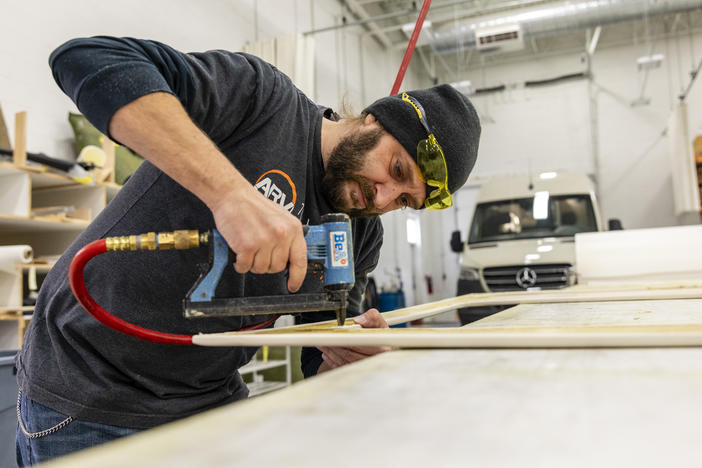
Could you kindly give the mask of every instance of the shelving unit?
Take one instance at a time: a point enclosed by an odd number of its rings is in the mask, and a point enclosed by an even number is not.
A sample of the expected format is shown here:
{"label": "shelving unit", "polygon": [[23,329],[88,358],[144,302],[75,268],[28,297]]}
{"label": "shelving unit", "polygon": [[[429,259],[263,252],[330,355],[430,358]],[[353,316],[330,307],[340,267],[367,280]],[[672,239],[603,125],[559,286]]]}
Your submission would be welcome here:
{"label": "shelving unit", "polygon": [[[59,255],[72,241],[117,194],[120,187],[113,183],[102,183],[91,185],[77,183],[69,177],[46,172],[38,172],[35,167],[17,166],[8,162],[0,162],[0,230],[0,245],[28,244],[33,247],[35,256]],[[72,213],[80,213],[80,217],[71,217],[71,212],[58,214],[37,216],[33,214],[33,210],[50,208],[51,207],[73,207]]]}
{"label": "shelving unit", "polygon": [[[112,182],[81,184],[66,175],[50,172],[43,166],[28,165],[26,161],[26,113],[18,113],[15,117],[15,147],[12,162],[0,160],[0,245],[28,245],[32,247],[34,258],[56,259],[106,206],[116,195],[121,187]],[[22,306],[27,273],[32,270],[38,275],[46,275],[53,264],[47,261],[27,264],[17,264],[15,270],[10,269],[0,270],[0,349],[14,349],[20,346],[26,325],[31,318],[32,307]],[[16,323],[16,332],[10,329]]]}
{"label": "shelving unit", "polygon": [[[239,369],[239,373],[243,376],[250,376],[250,382],[247,382],[250,397],[268,393],[285,387],[291,385],[293,379],[292,370],[292,359],[290,347],[277,347],[271,348],[264,346],[257,353],[249,363]],[[276,380],[265,380],[266,377],[270,378],[270,375],[264,376],[265,371],[277,368],[284,368],[285,372],[284,380],[282,380],[275,374]],[[294,320],[292,316],[287,315],[279,318],[274,325],[276,327],[294,326]],[[275,359],[268,359],[268,355],[272,355]]]}
{"label": "shelving unit", "polygon": [[[238,370],[241,375],[251,374],[252,378],[252,382],[248,383],[249,395],[251,397],[259,395],[283,388],[291,384],[292,379],[291,364],[290,347],[285,347],[285,359],[281,360],[265,360],[261,359],[256,356],[247,364]],[[265,381],[260,373],[265,370],[285,366],[286,381]]]}
{"label": "shelving unit", "polygon": [[[35,258],[54,258],[60,255],[117,193],[120,187],[110,182],[91,185],[80,184],[66,176],[38,171],[35,167],[17,166],[8,162],[0,162],[0,245],[31,245]],[[0,349],[9,349],[20,346],[26,325],[31,317],[25,313],[32,308],[22,307],[24,288],[23,276],[31,267],[41,274],[46,274],[52,265],[46,263],[18,264],[16,273],[0,272]],[[51,207],[66,207],[64,211],[57,214],[35,215],[33,210],[46,209]],[[17,325],[17,332],[10,334],[7,328],[13,320]],[[71,217],[72,212],[80,215],[76,218]],[[19,337],[16,342],[10,335]]]}

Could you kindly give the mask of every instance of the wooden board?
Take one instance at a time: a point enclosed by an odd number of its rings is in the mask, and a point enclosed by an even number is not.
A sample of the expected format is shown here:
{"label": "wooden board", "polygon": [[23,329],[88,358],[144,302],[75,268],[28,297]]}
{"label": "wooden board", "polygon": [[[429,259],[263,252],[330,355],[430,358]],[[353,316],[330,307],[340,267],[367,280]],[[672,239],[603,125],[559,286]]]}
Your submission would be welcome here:
{"label": "wooden board", "polygon": [[0,106],[0,149],[11,150],[11,144],[7,127],[1,105]]}
{"label": "wooden board", "polygon": [[[460,308],[499,305],[535,304],[578,302],[587,302],[658,299],[675,299],[702,298],[702,281],[690,281],[661,282],[592,286],[581,285],[559,290],[541,291],[527,291],[492,293],[475,293],[413,306],[382,313],[387,323],[391,326],[429,317]],[[290,328],[299,330],[337,327],[336,320],[310,324],[300,325]],[[276,331],[268,329],[256,333],[268,333]],[[352,325],[353,321],[349,319],[345,325]]]}
{"label": "wooden board", "polygon": [[513,307],[470,324],[471,328],[479,329],[484,328],[496,329],[501,328],[537,328],[578,327],[589,326],[604,327],[630,325],[635,326],[663,326],[696,324],[700,319],[700,300],[683,300],[681,301],[653,301],[607,302],[553,304],[525,304]]}
{"label": "wooden board", "polygon": [[97,181],[104,182],[114,183],[116,174],[115,167],[115,143],[104,135],[101,138],[102,148],[105,153],[106,159],[105,164],[101,170]]}
{"label": "wooden board", "polygon": [[16,167],[25,167],[27,163],[26,145],[27,131],[27,111],[23,111],[15,114],[15,146],[13,152],[13,162]]}
{"label": "wooden board", "polygon": [[220,467],[356,468],[361,467],[472,467],[628,467],[647,468],[695,466],[700,453],[702,401],[702,348],[670,348],[660,349],[404,350],[385,354],[312,378],[275,393],[240,402],[69,457],[47,466],[59,468],[147,466],[151,468]]}
{"label": "wooden board", "polygon": [[362,346],[390,346],[402,348],[569,348],[622,347],[661,347],[702,346],[702,319],[699,324],[679,326],[564,327],[548,329],[532,329],[526,328],[502,329],[440,328],[380,329],[342,328],[326,330],[269,334],[248,334],[244,333],[204,334],[193,337],[193,343],[202,346]]}
{"label": "wooden board", "polygon": [[[697,346],[702,344],[702,301],[685,301],[697,307],[701,312],[688,322],[674,325],[658,325],[630,323],[582,327],[572,326],[538,329],[518,327],[509,330],[467,327],[457,329],[445,328],[435,329],[425,328],[363,329],[349,320],[344,327],[337,327],[335,321],[293,327],[245,332],[233,332],[195,335],[192,343],[203,346],[380,346],[453,348],[498,347],[583,347],[636,346]],[[572,302],[587,303],[606,301],[652,301],[660,306],[674,308],[683,302],[670,301],[674,299],[702,299],[702,285],[698,282],[664,283],[626,286],[581,287],[552,291],[472,294],[384,313],[385,320],[391,325],[427,317],[458,308],[484,305],[564,303]]]}

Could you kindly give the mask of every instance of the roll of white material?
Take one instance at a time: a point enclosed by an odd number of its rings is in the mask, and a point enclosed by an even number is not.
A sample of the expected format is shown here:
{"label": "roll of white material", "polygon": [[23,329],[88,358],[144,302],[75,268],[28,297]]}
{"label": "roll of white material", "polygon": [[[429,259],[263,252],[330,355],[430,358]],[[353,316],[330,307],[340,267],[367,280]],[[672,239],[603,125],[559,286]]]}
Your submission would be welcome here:
{"label": "roll of white material", "polygon": [[31,246],[27,245],[10,245],[6,246],[0,246],[0,271],[11,273],[17,273],[17,264],[24,264],[32,262],[33,258],[33,251]]}
{"label": "roll of white material", "polygon": [[576,252],[576,270],[579,283],[586,284],[697,279],[702,278],[702,249],[700,245],[702,238],[702,225],[693,225],[659,228],[641,229],[575,234]]}

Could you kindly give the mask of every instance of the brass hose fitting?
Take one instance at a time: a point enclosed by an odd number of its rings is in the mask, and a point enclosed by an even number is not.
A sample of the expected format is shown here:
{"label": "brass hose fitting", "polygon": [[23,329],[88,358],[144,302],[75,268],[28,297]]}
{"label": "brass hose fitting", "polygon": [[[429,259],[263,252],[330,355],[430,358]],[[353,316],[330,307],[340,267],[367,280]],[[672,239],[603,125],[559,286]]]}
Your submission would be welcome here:
{"label": "brass hose fitting", "polygon": [[200,233],[198,230],[177,230],[172,232],[162,232],[157,234],[153,232],[138,235],[110,237],[106,238],[106,247],[107,251],[129,250],[133,251],[138,250],[167,250],[174,249],[181,250],[195,248],[207,243],[209,237],[207,232]]}

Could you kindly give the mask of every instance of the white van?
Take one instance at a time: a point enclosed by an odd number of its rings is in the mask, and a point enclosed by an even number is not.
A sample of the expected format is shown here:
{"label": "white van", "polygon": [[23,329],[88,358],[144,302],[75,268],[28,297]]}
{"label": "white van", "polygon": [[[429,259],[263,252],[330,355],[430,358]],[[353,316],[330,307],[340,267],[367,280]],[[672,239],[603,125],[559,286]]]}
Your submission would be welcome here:
{"label": "white van", "polygon": [[[492,292],[565,288],[575,282],[575,233],[603,230],[592,182],[586,175],[550,172],[532,176],[508,176],[492,178],[481,186],[466,243],[462,242],[460,231],[454,231],[451,241],[451,249],[462,254],[457,295],[475,292]],[[460,309],[458,314],[463,325],[504,309],[500,306]],[[610,229],[621,228],[618,220],[610,220]]]}

